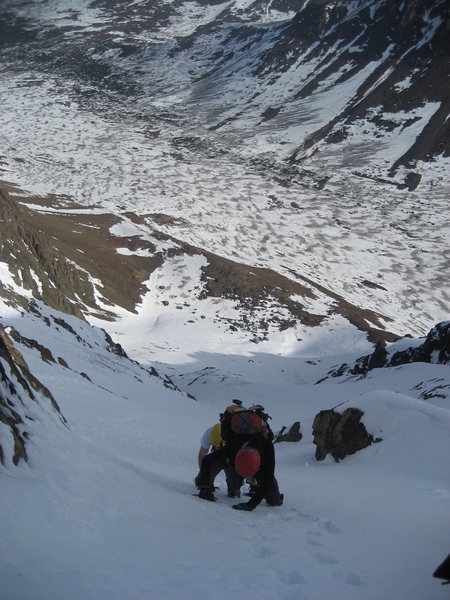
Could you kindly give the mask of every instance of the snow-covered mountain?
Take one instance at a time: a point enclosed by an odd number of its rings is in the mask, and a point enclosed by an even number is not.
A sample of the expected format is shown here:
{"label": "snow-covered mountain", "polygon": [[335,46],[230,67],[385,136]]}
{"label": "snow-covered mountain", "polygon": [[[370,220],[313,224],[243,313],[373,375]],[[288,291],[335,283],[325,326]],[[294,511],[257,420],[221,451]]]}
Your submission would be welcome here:
{"label": "snow-covered mountain", "polygon": [[[198,0],[119,1],[5,0],[0,5],[0,180],[0,595],[7,600],[191,599],[199,597],[263,599],[445,598],[445,589],[430,575],[448,553],[450,414],[448,266],[449,8],[444,1]],[[282,507],[260,506],[251,514],[233,512],[221,475],[215,505],[192,497],[199,439],[233,397],[266,406],[274,431],[301,421],[302,442],[276,444],[277,476],[286,501]],[[319,410],[350,408],[360,409],[367,432],[379,442],[340,462],[316,462],[312,423]]]}
{"label": "snow-covered mountain", "polygon": [[[158,107],[161,120],[185,120],[180,145],[194,145],[203,128],[218,132],[220,142],[249,157],[268,149],[297,162],[310,155],[323,155],[339,169],[395,173],[399,166],[415,167],[417,161],[448,154],[448,40],[449,9],[444,0],[410,1],[395,4],[382,0],[315,2],[300,0],[280,2],[243,1],[115,2],[80,2],[73,8],[62,2],[26,2],[4,1],[2,24],[5,29],[7,56],[17,58],[17,40],[29,64],[80,79],[93,88],[84,92],[89,96],[101,91],[139,97],[140,118],[153,118]],[[420,179],[411,177],[406,184],[414,188]],[[193,139],[185,135],[190,128]]]}
{"label": "snow-covered mountain", "polygon": [[[382,317],[387,332],[424,335],[438,321],[447,318],[448,158],[448,49],[447,45],[448,7],[443,1],[391,3],[380,1],[338,2],[82,2],[78,3],[6,1],[1,6],[3,177],[31,192],[59,197],[54,210],[79,204],[86,212],[134,213],[164,234],[239,263],[271,269],[301,285],[318,286]],[[337,303],[325,298],[321,312],[332,313]]]}

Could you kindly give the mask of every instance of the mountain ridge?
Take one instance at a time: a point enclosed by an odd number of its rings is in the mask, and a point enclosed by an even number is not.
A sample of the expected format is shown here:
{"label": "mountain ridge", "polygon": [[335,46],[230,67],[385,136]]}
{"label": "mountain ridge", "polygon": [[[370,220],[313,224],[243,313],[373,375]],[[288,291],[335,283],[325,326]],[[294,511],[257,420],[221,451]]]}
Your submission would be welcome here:
{"label": "mountain ridge", "polygon": [[[448,211],[448,159],[439,139],[448,139],[448,91],[445,87],[447,10],[440,0],[392,6],[383,1],[250,3],[182,2],[161,5],[153,3],[83,3],[69,9],[66,5],[7,0],[0,12],[3,33],[0,54],[5,69],[2,126],[6,136],[1,176],[34,195],[58,197],[58,206],[83,206],[110,214],[110,228],[117,227],[122,214],[157,215],[148,235],[170,236],[175,241],[254,268],[266,268],[298,283],[329,290],[351,305],[384,317],[384,325],[375,327],[397,334],[423,334],[447,316],[448,300],[443,283],[447,269],[445,216]],[[419,145],[431,162],[413,161],[400,168],[398,161]],[[141,256],[122,258],[122,264],[132,263],[142,285]],[[133,292],[133,298],[120,300],[129,310],[142,294]],[[94,259],[82,268],[98,272]],[[429,131],[433,147],[420,141]],[[73,248],[64,250],[77,257],[75,234]],[[143,290],[133,281],[130,290]]]}
{"label": "mountain ridge", "polygon": [[[140,217],[131,213],[114,216],[102,213],[89,213],[82,207],[69,205],[59,209],[57,199],[34,198],[29,195],[20,196],[15,187],[13,196],[6,186],[0,187],[0,227],[4,242],[0,250],[0,258],[7,263],[9,256],[15,256],[13,278],[36,298],[57,309],[85,319],[91,316],[110,321],[118,317],[113,308],[119,306],[133,313],[147,291],[149,274],[163,266],[165,260],[179,254],[202,255],[206,260],[201,279],[205,283],[195,291],[192,298],[203,299],[210,297],[230,299],[240,307],[241,319],[229,323],[231,327],[249,329],[256,336],[267,336],[267,321],[282,330],[294,326],[297,321],[303,325],[317,326],[332,312],[345,316],[350,322],[366,332],[372,342],[392,341],[398,337],[383,328],[378,315],[347,302],[340,296],[304,277],[306,286],[300,284],[302,277],[296,274],[297,282],[266,268],[260,268],[235,262],[177,240],[152,228],[164,219],[163,215]],[[328,298],[328,309],[322,314],[313,313],[302,307],[302,296],[310,301],[316,299],[319,293],[323,299]],[[111,230],[127,221],[144,227],[128,237],[111,234]],[[278,316],[279,307],[287,310],[286,316]],[[189,312],[189,304],[184,301],[184,310]],[[163,243],[163,248],[157,249],[158,243]],[[3,295],[7,294],[7,288],[3,287]],[[254,312],[261,315],[255,319]]]}
{"label": "mountain ridge", "polygon": [[[450,98],[445,81],[449,74],[447,37],[450,26],[450,12],[443,0],[407,1],[398,6],[382,0],[335,1],[330,3],[297,1],[267,5],[262,2],[254,2],[237,9],[233,1],[225,5],[215,2],[166,4],[159,17],[160,4],[141,2],[127,8],[124,3],[93,2],[67,12],[68,22],[61,26],[42,5],[38,13],[21,9],[21,2],[5,2],[4,29],[17,28],[4,40],[3,49],[14,48],[14,31],[20,30],[32,38],[28,57],[33,61],[33,46],[38,48],[35,58],[45,69],[70,70],[104,88],[139,95],[148,94],[150,99],[174,85],[180,86],[190,117],[233,140],[233,122],[242,123],[246,118],[247,136],[265,135],[257,116],[270,116],[270,131],[278,131],[289,138],[289,123],[305,116],[310,125],[301,127],[302,141],[289,140],[290,150],[286,154],[280,142],[273,147],[295,163],[324,150],[322,145],[336,147],[336,154],[349,143],[362,144],[355,136],[355,127],[366,144],[376,145],[377,137],[401,136],[403,130],[416,131],[417,139],[405,144],[403,154],[399,154],[386,171],[392,177],[400,166],[414,167],[418,161],[449,155],[448,120]],[[320,95],[327,96],[331,86],[340,87],[348,101],[336,111],[330,103],[314,129],[314,111],[321,111]],[[146,27],[174,37],[172,44],[145,42]],[[180,19],[192,15],[193,31],[171,32],[170,19]],[[424,104],[434,102],[440,105],[422,124],[419,116]],[[286,23],[263,19],[276,9],[276,15],[286,15]],[[231,75],[243,83],[240,92],[226,82]],[[96,26],[91,33],[86,25],[79,27],[77,21],[88,22],[90,13]],[[384,168],[374,155],[366,158],[379,170]],[[310,116],[303,102],[308,98],[314,108]],[[152,58],[156,68],[164,60],[166,73],[153,69]],[[201,99],[201,117],[193,111]],[[221,94],[216,97],[217,84],[221,86]],[[401,112],[412,113],[412,120]],[[233,109],[236,101],[244,104]],[[179,54],[187,68],[178,61]],[[205,24],[195,25],[204,18]]]}
{"label": "mountain ridge", "polygon": [[[3,162],[3,175],[33,194],[54,199],[47,212],[28,213],[46,230],[46,241],[29,240],[34,261],[41,261],[44,294],[54,306],[81,314],[79,305],[90,305],[93,316],[113,317],[115,303],[132,313],[145,294],[145,279],[178,252],[202,255],[209,263],[204,292],[239,299],[246,315],[232,327],[248,327],[249,315],[269,291],[286,315],[277,318],[281,328],[303,322],[317,323],[334,312],[345,315],[374,338],[424,332],[445,317],[445,219],[439,223],[438,214],[445,215],[448,91],[443,83],[447,70],[445,34],[449,26],[448,10],[441,0],[392,5],[382,0],[315,2],[215,2],[137,3],[83,2],[69,9],[66,5],[8,0],[1,6],[2,40],[0,57],[10,75],[4,121],[7,145]],[[59,253],[72,258],[52,281],[47,277],[59,260],[51,246],[52,227],[59,231]],[[89,215],[72,227],[66,213],[84,205]],[[264,314],[250,316],[255,337],[264,336]],[[22,265],[25,285],[39,294],[30,269]],[[21,111],[16,129],[9,125],[8,114]],[[308,303],[324,305],[312,310],[295,300],[303,295]],[[251,290],[247,284],[257,274],[262,276]],[[116,232],[123,228],[133,232],[125,238]],[[35,126],[38,133],[30,140],[27,132]],[[16,248],[20,245],[20,229],[16,231]]]}
{"label": "mountain ridge", "polygon": [[[9,600],[97,600],[165,598],[276,599],[444,598],[445,592],[431,577],[448,550],[448,456],[450,449],[448,323],[448,127],[447,52],[448,8],[442,1],[332,0],[118,0],[4,0],[0,4],[0,73],[2,146],[0,160],[0,540],[2,596]],[[215,480],[217,503],[193,498],[200,436],[237,397],[246,405],[263,404],[275,433],[295,423],[300,441],[276,444],[276,476],[285,499],[282,507],[258,506],[254,513],[233,510],[222,473]],[[313,426],[317,413],[356,410],[359,423],[377,443],[339,461],[316,462]]]}

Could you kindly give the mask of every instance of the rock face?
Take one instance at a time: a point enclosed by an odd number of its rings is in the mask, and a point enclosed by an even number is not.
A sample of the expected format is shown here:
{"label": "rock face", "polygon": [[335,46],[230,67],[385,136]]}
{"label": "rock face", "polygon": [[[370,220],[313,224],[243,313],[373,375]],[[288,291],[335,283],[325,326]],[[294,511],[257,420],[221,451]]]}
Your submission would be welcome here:
{"label": "rock face", "polygon": [[446,321],[440,323],[433,327],[424,339],[423,343],[417,346],[412,346],[403,350],[395,352],[389,356],[388,351],[384,342],[378,342],[372,354],[359,358],[353,366],[346,364],[342,365],[328,374],[334,377],[341,376],[345,374],[356,375],[365,375],[371,370],[375,368],[394,367],[415,362],[421,362],[439,364],[449,364],[450,360],[450,321]]}
{"label": "rock face", "polygon": [[[11,339],[4,328],[0,325],[0,421],[5,427],[0,428],[0,462],[4,465],[10,461],[16,466],[20,460],[27,460],[26,440],[30,433],[30,425],[34,419],[29,415],[35,411],[28,409],[31,403],[37,403],[38,398],[49,402],[64,424],[65,420],[60,412],[59,408],[50,391],[30,372],[26,363],[21,354],[15,347]],[[11,456],[6,455],[10,447]]]}
{"label": "rock face", "polygon": [[[111,235],[108,229],[119,220],[112,215],[90,216],[78,213],[73,219],[69,212],[63,215],[53,212],[49,214],[30,208],[17,200],[18,190],[11,190],[4,184],[0,184],[0,260],[8,264],[12,277],[16,284],[31,291],[34,297],[63,312],[83,318],[84,313],[89,312],[104,318],[111,316],[107,309],[101,309],[98,305],[93,280],[101,281],[106,305],[118,304],[129,310],[133,310],[144,289],[142,282],[146,279],[153,263],[160,264],[157,259],[146,259],[142,257],[117,255],[116,249],[122,243],[129,248],[134,241],[132,237],[122,240]],[[59,205],[55,198],[50,197],[40,201],[56,209]],[[0,292],[5,297],[12,295],[11,289],[0,282]],[[39,201],[37,198],[24,197],[23,201]],[[93,229],[96,235],[90,234]]]}
{"label": "rock face", "polygon": [[[312,135],[305,141],[303,149],[313,146],[321,140],[331,143],[341,143],[347,138],[353,125],[363,118],[381,131],[388,132],[396,128],[392,115],[402,110],[414,120],[414,111],[426,102],[438,102],[440,106],[411,146],[391,167],[394,172],[400,164],[406,165],[418,159],[427,160],[439,154],[449,155],[449,122],[447,117],[449,108],[449,95],[444,83],[448,75],[448,33],[450,24],[448,4],[434,0],[419,2],[412,0],[400,3],[393,3],[386,0],[381,2],[360,1],[351,3],[338,1],[316,4],[311,3],[295,17],[285,31],[283,41],[290,39],[299,47],[310,47],[312,40],[321,39],[314,51],[321,52],[326,44],[340,48],[339,52],[332,53],[335,71],[340,65],[344,70],[341,81],[349,80],[357,69],[361,72],[373,62],[380,64],[367,78],[339,116]],[[315,90],[330,72],[325,69],[306,83],[308,84],[298,92],[306,96]],[[417,178],[409,176],[406,186],[413,190],[418,184]],[[364,27],[364,36],[361,40],[356,37],[356,32]],[[434,24],[425,35],[425,30],[434,18]],[[343,44],[343,40],[356,42]],[[296,156],[301,156],[301,150]]]}
{"label": "rock face", "polygon": [[438,324],[430,331],[421,345],[416,348],[409,348],[403,351],[394,353],[387,365],[394,366],[415,362],[422,362],[444,364],[449,364],[450,360],[450,321],[446,321]]}
{"label": "rock face", "polygon": [[316,416],[313,423],[313,431],[314,441],[316,448],[315,456],[317,460],[324,460],[329,453],[338,461],[365,448],[374,442],[373,436],[368,433],[364,425],[360,420],[364,413],[358,409],[354,408],[348,408],[341,414],[334,411],[333,409],[320,411]]}

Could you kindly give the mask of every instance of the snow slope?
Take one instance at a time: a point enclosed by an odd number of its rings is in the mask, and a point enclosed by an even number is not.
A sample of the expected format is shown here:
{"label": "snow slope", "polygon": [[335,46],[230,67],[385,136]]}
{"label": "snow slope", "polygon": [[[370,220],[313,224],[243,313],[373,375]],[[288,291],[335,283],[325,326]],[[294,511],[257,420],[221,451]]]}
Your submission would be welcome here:
{"label": "snow slope", "polygon": [[[90,325],[37,303],[32,308],[0,298],[0,322],[6,331],[22,335],[15,344],[33,372],[54,395],[68,427],[43,406],[23,404],[29,461],[14,467],[9,457],[13,440],[1,425],[2,446],[9,451],[0,467],[0,593],[2,600],[84,600],[238,598],[250,600],[383,599],[442,600],[448,593],[431,574],[449,552],[450,375],[448,366],[418,363],[369,372],[365,378],[324,378],[331,370],[373,351],[364,334],[332,312],[319,328],[297,325],[254,343],[244,331],[232,331],[225,320],[236,318],[236,306],[221,297],[197,301],[192,289],[199,281],[203,257],[183,255],[170,257],[149,276],[148,291],[133,314],[115,306],[116,322],[91,319]],[[307,100],[296,92],[326,57],[310,46],[269,87],[270,69],[256,77],[251,68],[284,26],[283,2],[229,2],[88,2],[5,0],[0,16],[31,18],[30,30],[19,20],[9,32],[19,37],[0,46],[2,105],[0,113],[2,177],[35,194],[57,194],[60,210],[76,201],[87,211],[171,216],[159,229],[194,246],[255,266],[269,267],[303,283],[306,276],[356,305],[385,315],[392,332],[423,335],[439,320],[448,319],[448,158],[414,165],[423,178],[415,192],[397,188],[407,170],[388,180],[380,179],[437,111],[432,101],[415,110],[413,124],[401,112],[388,115],[395,128],[379,136],[366,119],[342,123],[349,138],[346,147],[316,144],[317,154],[306,149],[303,166],[285,163],[302,138],[338,115],[364,79],[342,63]],[[212,504],[193,497],[199,439],[233,397],[248,403],[261,402],[272,416],[274,431],[301,420],[302,442],[276,445],[277,475],[285,500],[283,507],[260,506],[251,513],[233,511],[222,475],[218,477],[218,501]],[[323,408],[359,406],[369,433],[383,440],[340,462],[315,460],[311,427],[315,414]],[[362,75],[389,78],[385,55],[368,65]],[[26,295],[6,264],[0,265],[2,287]],[[133,360],[112,353],[99,326],[106,329]],[[324,297],[306,308],[324,314],[330,307]],[[127,234],[147,238],[145,224],[131,226]],[[271,120],[261,123],[262,108],[281,108]],[[184,37],[179,48],[174,36],[206,32],[211,25],[212,36]],[[264,82],[252,104],[253,86],[261,75]],[[342,49],[342,58],[362,49],[356,44]],[[425,41],[438,25],[430,20],[424,29]],[[236,54],[229,58],[219,55],[228,42]],[[145,11],[150,11],[156,27],[146,28]],[[55,361],[43,360],[42,348],[49,350]],[[409,89],[409,79],[402,78],[398,90]],[[125,220],[110,233],[121,236]],[[371,2],[371,19],[382,2]],[[348,3],[352,15],[362,3]],[[239,34],[241,18],[248,21]]]}
{"label": "snow slope", "polygon": [[[138,364],[107,352],[102,331],[39,304],[33,314],[0,305],[2,323],[19,331],[24,338],[40,340],[59,361],[43,362],[39,351],[17,342],[30,368],[52,392],[69,426],[43,413],[27,425],[29,462],[0,466],[2,489],[0,497],[0,578],[4,600],[80,600],[166,598],[170,600],[188,600],[212,594],[220,600],[232,597],[296,599],[313,599],[323,596],[339,599],[446,598],[446,590],[430,575],[448,552],[450,486],[447,461],[450,445],[449,366],[417,364],[371,372],[365,379],[333,379],[314,385],[333,363],[359,356],[368,347],[361,334],[340,319],[305,333],[303,341],[294,343],[288,333],[267,345],[227,339],[213,348],[209,340],[223,335],[211,319],[208,331],[197,330],[199,352],[190,353],[189,339],[179,337],[177,320],[164,330],[168,340],[174,340],[171,366],[174,382],[198,399],[168,388]],[[262,402],[272,416],[275,431],[300,419],[303,435],[302,442],[276,445],[277,475],[286,502],[274,509],[262,503],[253,513],[233,512],[222,475],[218,477],[218,502],[209,503],[192,496],[200,435],[236,395],[247,403]],[[337,464],[329,458],[315,462],[311,423],[320,408],[359,406],[368,431],[384,440]],[[443,396],[424,402],[420,397],[424,387],[431,389],[438,381],[445,386]],[[59,326],[54,319],[63,319],[71,328]],[[130,348],[137,339],[130,331]]]}

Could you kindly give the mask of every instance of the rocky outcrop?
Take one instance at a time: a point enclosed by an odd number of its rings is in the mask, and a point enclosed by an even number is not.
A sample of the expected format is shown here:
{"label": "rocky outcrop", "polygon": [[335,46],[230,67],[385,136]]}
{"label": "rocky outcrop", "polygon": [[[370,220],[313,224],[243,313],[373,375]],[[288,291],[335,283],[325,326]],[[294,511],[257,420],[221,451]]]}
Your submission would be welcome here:
{"label": "rocky outcrop", "polygon": [[[386,2],[356,2],[350,3],[338,1],[317,6],[312,3],[299,12],[280,37],[279,44],[283,44],[287,53],[294,45],[301,49],[311,48],[317,37],[313,25],[320,22],[321,40],[311,52],[319,58],[326,48],[335,45],[346,50],[331,54],[333,59],[316,74],[308,79],[298,94],[305,98],[314,93],[331,73],[343,69],[339,82],[343,82],[373,64],[378,64],[377,68],[366,78],[355,95],[340,114],[306,139],[293,158],[300,159],[305,151],[324,139],[327,143],[339,143],[345,140],[353,124],[362,118],[372,123],[380,131],[391,131],[397,127],[395,120],[384,117],[404,111],[407,115],[429,102],[440,103],[440,107],[405,153],[392,164],[392,175],[399,166],[413,164],[417,160],[428,160],[437,155],[450,155],[448,115],[450,99],[446,82],[449,73],[448,50],[448,36],[450,24],[449,7],[443,1],[429,0],[418,3],[414,0],[400,3]],[[410,189],[414,189],[418,183],[417,179],[404,183]]]}
{"label": "rocky outcrop", "polygon": [[[41,198],[27,196],[17,189],[0,183],[0,260],[6,263],[17,286],[31,291],[33,297],[62,312],[84,318],[87,313],[106,319],[115,317],[113,310],[115,304],[133,312],[147,289],[144,283],[152,270],[161,264],[162,258],[151,244],[135,236],[119,237],[111,234],[110,229],[121,220],[118,216],[106,214],[91,214],[75,205],[68,211],[62,210],[58,199],[53,197]],[[19,302],[11,287],[0,283],[0,294],[12,301]],[[133,254],[135,250],[147,251],[148,256]],[[118,248],[129,250],[129,254],[117,252]],[[36,205],[35,209],[29,207],[31,203]]]}
{"label": "rocky outcrop", "polygon": [[395,366],[415,362],[421,362],[443,364],[449,364],[450,360],[450,321],[446,321],[438,324],[430,331],[421,345],[417,347],[412,347],[405,350],[394,353],[388,362],[388,366]]}
{"label": "rocky outcrop", "polygon": [[288,430],[286,426],[283,426],[279,433],[275,437],[273,441],[274,443],[287,442],[300,442],[303,436],[300,430],[300,421],[295,421]]}
{"label": "rocky outcrop", "polygon": [[[4,465],[11,461],[16,466],[20,460],[27,461],[26,439],[29,435],[33,420],[28,409],[30,402],[38,404],[38,401],[49,402],[61,422],[65,424],[65,420],[56,402],[51,393],[30,371],[21,353],[15,348],[12,339],[0,324],[0,422],[6,427],[1,427],[0,446],[0,462]],[[8,448],[12,448],[11,456],[7,456]],[[11,437],[8,441],[8,432]]]}
{"label": "rocky outcrop", "polygon": [[415,362],[420,362],[440,364],[449,364],[450,360],[450,321],[446,321],[438,324],[430,330],[422,344],[389,354],[385,343],[381,341],[377,343],[373,353],[359,358],[352,367],[345,363],[338,368],[328,373],[328,376],[337,377],[347,374],[364,376],[371,370],[375,368],[394,367]]}
{"label": "rocky outcrop", "polygon": [[313,440],[316,446],[315,456],[317,460],[324,460],[328,454],[331,454],[336,461],[342,460],[347,456],[355,453],[367,447],[373,443],[381,440],[374,440],[373,436],[368,433],[361,419],[364,413],[360,410],[355,408],[348,408],[341,414],[337,412],[333,409],[320,411],[316,416],[313,423]]}

